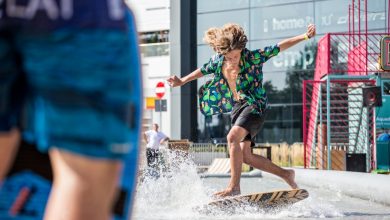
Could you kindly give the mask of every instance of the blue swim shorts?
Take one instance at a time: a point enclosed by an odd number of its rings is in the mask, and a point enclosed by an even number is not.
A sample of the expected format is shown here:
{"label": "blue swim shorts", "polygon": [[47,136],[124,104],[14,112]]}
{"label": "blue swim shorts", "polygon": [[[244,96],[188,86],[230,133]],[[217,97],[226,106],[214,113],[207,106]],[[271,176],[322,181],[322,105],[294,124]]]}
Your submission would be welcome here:
{"label": "blue swim shorts", "polygon": [[[106,21],[104,16],[98,16],[92,12],[86,11],[85,13],[74,11],[65,15],[59,14],[58,22],[53,22],[53,13],[42,10],[36,13],[34,19],[30,17],[14,19],[13,14],[5,15],[6,9],[0,19],[0,131],[8,131],[15,126],[23,130],[24,137],[35,142],[41,151],[46,151],[52,147],[95,158],[114,159],[124,159],[131,153],[137,152],[140,131],[142,107],[142,91],[141,70],[137,37],[133,17],[128,10],[121,12],[113,10],[112,14],[105,12],[105,16],[116,17],[115,22]],[[75,16],[73,20],[68,16]]]}

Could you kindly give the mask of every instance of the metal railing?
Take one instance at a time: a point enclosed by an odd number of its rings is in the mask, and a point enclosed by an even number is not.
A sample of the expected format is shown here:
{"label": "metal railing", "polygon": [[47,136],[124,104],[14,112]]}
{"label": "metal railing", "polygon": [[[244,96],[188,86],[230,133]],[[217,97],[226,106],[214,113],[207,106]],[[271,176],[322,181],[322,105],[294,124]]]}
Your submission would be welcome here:
{"label": "metal railing", "polygon": [[[198,166],[209,166],[215,158],[229,158],[229,154],[228,145],[227,143],[220,143],[216,144],[208,143],[192,143],[189,150],[189,153],[191,157]],[[256,149],[262,150],[266,150],[264,156],[270,160],[272,160],[271,146],[266,146],[263,144],[256,144],[255,146],[251,148],[252,152]]]}
{"label": "metal railing", "polygon": [[323,76],[331,74],[339,74],[360,75],[365,75],[378,71],[378,62],[380,54],[380,40],[382,37],[387,35],[387,33],[352,34],[344,33],[329,33],[319,40],[318,45],[318,50],[316,62],[315,80],[320,80]]}
{"label": "metal railing", "polygon": [[162,43],[154,43],[144,44],[140,44],[141,55],[144,57],[166,56],[169,56],[170,52],[170,43],[168,42],[164,42]]}
{"label": "metal railing", "polygon": [[193,143],[190,147],[189,153],[196,165],[201,166],[209,166],[215,158],[227,158],[228,156],[226,144],[219,144],[215,145],[211,143]]}

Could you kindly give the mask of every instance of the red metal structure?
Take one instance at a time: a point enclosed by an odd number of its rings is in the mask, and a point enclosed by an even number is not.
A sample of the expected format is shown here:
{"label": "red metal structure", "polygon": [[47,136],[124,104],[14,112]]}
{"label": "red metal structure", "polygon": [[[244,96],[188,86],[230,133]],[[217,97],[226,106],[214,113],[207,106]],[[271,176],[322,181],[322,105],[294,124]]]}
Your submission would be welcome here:
{"label": "red metal structure", "polygon": [[[378,71],[378,63],[380,52],[380,39],[384,36],[390,33],[390,26],[387,27],[387,33],[368,33],[367,14],[367,0],[364,0],[364,10],[362,15],[361,4],[362,0],[351,0],[352,3],[349,7],[349,33],[328,33],[319,40],[314,80],[305,80],[303,83],[303,137],[305,148],[305,157],[304,164],[306,169],[314,166],[323,170],[325,166],[319,166],[318,160],[323,160],[333,154],[333,149],[345,149],[356,152],[360,151],[363,147],[359,145],[359,141],[371,148],[365,152],[371,157],[371,167],[375,166],[374,151],[375,141],[374,134],[374,129],[375,120],[373,116],[373,109],[368,109],[364,110],[361,104],[361,91],[362,87],[375,85],[375,80],[357,77],[364,76],[369,76]],[[328,145],[332,145],[332,153],[327,152],[327,155],[320,155],[325,152],[320,148],[324,146],[324,141],[332,141]],[[361,33],[361,19],[364,15],[365,21],[365,32]],[[359,132],[366,135],[367,141],[365,142],[359,138]],[[338,80],[333,79],[329,80],[331,75],[340,76]],[[360,130],[358,126],[367,126],[366,130]],[[388,10],[388,25],[390,21],[390,14]],[[358,22],[358,27],[355,32],[355,23]],[[357,20],[355,17],[355,9],[357,8]],[[390,0],[388,3],[390,11]],[[323,104],[327,102],[327,107]],[[326,127],[326,125],[331,126],[331,128]]]}

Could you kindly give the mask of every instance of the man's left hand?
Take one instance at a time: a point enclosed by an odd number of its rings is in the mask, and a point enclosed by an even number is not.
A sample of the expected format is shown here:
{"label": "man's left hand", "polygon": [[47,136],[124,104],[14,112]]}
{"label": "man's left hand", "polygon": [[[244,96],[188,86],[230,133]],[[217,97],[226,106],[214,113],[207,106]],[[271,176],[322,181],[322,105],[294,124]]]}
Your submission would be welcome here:
{"label": "man's left hand", "polygon": [[309,24],[307,28],[307,32],[306,33],[309,38],[311,38],[315,36],[316,34],[316,28],[314,24]]}

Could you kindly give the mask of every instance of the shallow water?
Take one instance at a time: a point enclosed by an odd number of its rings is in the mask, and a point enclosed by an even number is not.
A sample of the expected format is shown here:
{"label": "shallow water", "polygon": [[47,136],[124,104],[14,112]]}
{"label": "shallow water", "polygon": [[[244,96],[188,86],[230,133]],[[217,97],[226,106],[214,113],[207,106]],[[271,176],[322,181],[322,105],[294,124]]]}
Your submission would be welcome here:
{"label": "shallow water", "polygon": [[[309,198],[304,200],[284,209],[272,212],[266,212],[247,206],[238,208],[234,214],[216,210],[206,214],[194,208],[205,205],[211,200],[211,196],[213,192],[223,189],[227,184],[230,178],[202,178],[197,174],[196,165],[186,158],[175,154],[165,154],[165,162],[166,166],[160,166],[157,173],[150,170],[144,170],[142,177],[138,184],[133,213],[133,219],[188,219],[192,220],[199,219],[229,219],[233,220],[246,219],[316,219],[321,218],[344,219],[390,219],[390,207],[364,200],[353,198],[346,196],[340,191],[325,190],[303,186],[299,186],[308,190],[310,195]],[[269,191],[289,188],[284,182],[268,178],[255,178],[242,178],[241,183],[242,194],[257,192]]]}

